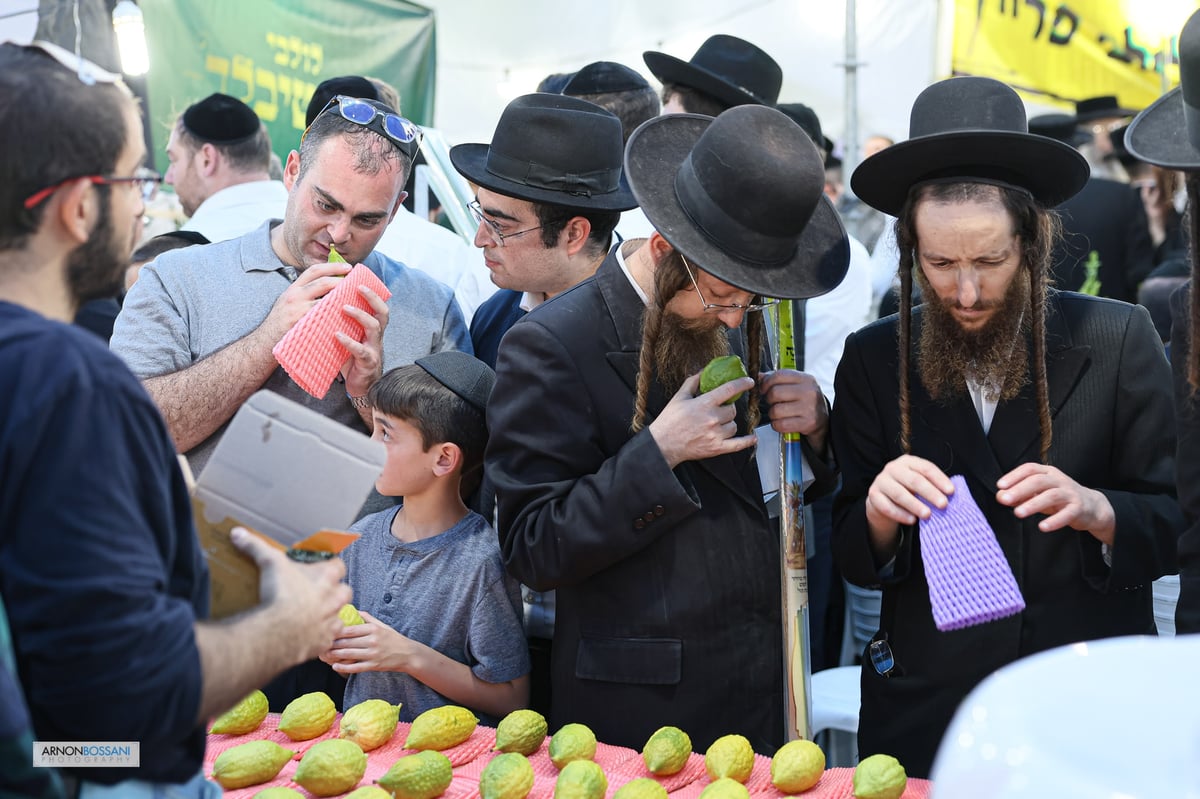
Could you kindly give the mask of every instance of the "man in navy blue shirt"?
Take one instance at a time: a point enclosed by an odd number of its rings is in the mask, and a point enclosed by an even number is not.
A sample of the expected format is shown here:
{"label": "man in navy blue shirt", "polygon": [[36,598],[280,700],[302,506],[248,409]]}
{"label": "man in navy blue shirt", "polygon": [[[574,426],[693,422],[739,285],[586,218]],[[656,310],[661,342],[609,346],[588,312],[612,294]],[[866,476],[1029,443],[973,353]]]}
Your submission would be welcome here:
{"label": "man in navy blue shirt", "polygon": [[[220,796],[219,788],[203,779],[204,723],[282,670],[326,650],[340,627],[336,612],[349,597],[340,562],[301,567],[240,530],[233,539],[261,568],[260,607],[225,622],[207,622],[208,574],[192,523],[190,501],[171,438],[153,402],[127,368],[96,337],[69,324],[81,302],[116,291],[140,230],[146,192],[160,179],[140,168],[146,154],[138,108],[119,78],[50,45],[25,47],[0,44],[0,423],[0,592],[7,606],[17,673],[36,739],[43,741],[140,742],[140,767],[65,770],[68,788],[110,786],[121,796],[158,796],[169,785],[179,797]],[[0,794],[6,793],[8,774],[0,773]]]}

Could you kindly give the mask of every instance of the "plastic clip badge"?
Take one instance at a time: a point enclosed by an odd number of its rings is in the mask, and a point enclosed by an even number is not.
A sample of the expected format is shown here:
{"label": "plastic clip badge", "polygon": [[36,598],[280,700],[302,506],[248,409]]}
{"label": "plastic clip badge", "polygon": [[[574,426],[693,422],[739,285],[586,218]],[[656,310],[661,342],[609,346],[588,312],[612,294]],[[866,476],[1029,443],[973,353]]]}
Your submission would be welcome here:
{"label": "plastic clip badge", "polygon": [[895,661],[889,642],[884,639],[870,641],[868,652],[868,656],[873,667],[880,676],[889,677],[895,671]]}

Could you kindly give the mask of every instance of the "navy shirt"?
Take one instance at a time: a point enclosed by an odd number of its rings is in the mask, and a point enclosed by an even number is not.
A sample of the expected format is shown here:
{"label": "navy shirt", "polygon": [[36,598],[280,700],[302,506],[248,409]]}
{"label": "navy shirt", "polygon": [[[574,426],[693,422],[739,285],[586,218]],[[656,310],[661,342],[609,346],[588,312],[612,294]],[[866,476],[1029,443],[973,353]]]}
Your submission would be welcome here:
{"label": "navy shirt", "polygon": [[77,775],[103,784],[130,779],[177,783],[193,777],[202,766],[205,737],[198,720],[202,678],[193,625],[208,609],[208,574],[194,531],[190,502],[171,439],[156,406],[128,368],[90,332],[45,318],[19,306],[0,301],[0,593],[7,603],[18,673],[39,741],[140,741],[140,769],[82,768]]}

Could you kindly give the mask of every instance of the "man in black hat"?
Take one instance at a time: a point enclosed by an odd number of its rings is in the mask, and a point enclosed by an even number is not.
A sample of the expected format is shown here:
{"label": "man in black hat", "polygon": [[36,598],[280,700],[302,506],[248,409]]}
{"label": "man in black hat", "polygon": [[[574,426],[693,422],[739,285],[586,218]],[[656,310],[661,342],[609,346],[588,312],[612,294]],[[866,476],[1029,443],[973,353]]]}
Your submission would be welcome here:
{"label": "man in black hat", "polygon": [[1200,11],[1189,18],[1179,35],[1180,86],[1157,100],[1134,119],[1125,135],[1125,144],[1132,156],[1161,168],[1184,171],[1188,198],[1190,281],[1171,296],[1171,356],[1178,427],[1178,448],[1177,487],[1187,523],[1178,540],[1179,576],[1179,595],[1175,613],[1176,634],[1200,632],[1200,358],[1194,344],[1200,334],[1200,299],[1196,296],[1200,266],[1197,218],[1200,196]]}
{"label": "man in black hat", "polygon": [[1103,95],[1083,99],[1076,102],[1076,123],[1081,131],[1087,138],[1081,145],[1081,150],[1092,166],[1094,173],[1107,177],[1120,180],[1128,179],[1116,158],[1112,134],[1127,123],[1138,112],[1134,109],[1122,107],[1115,95]]}
{"label": "man in black hat", "polygon": [[[1101,176],[1094,169],[1080,191],[1056,207],[1064,232],[1056,246],[1053,259],[1052,278],[1056,288],[1086,293],[1135,303],[1139,285],[1152,270],[1154,250],[1144,206],[1137,191],[1126,183]],[[1078,149],[1092,139],[1077,126],[1075,117],[1063,114],[1046,114],[1029,120],[1029,132],[1055,139]]]}
{"label": "man in black hat", "polygon": [[730,35],[718,34],[708,38],[688,62],[658,51],[646,51],[643,56],[647,66],[663,85],[662,93],[663,113],[696,113],[714,116],[729,108],[745,104],[773,105],[777,102],[782,83],[782,70],[778,63],[762,49],[747,41]]}
{"label": "man in black hat", "polygon": [[[927,776],[938,743],[958,703],[982,678],[1019,657],[1069,643],[1113,636],[1154,633],[1150,583],[1175,567],[1175,536],[1182,520],[1175,497],[1170,378],[1157,334],[1143,307],[1049,289],[1047,278],[1056,229],[1052,208],[1079,190],[1090,174],[1085,159],[1067,144],[1028,133],[1023,103],[1011,88],[989,78],[963,77],[937,82],[919,95],[911,112],[910,137],[862,162],[851,179],[856,195],[899,220],[901,311],[850,336],[839,368],[831,434],[844,482],[835,503],[835,555],[848,581],[865,586],[883,585],[881,624],[863,668],[858,750],[893,754],[913,776]],[[953,497],[954,519],[977,505],[987,523],[977,534],[998,544],[1025,605],[1006,617],[945,632],[936,628],[931,594],[975,590],[984,604],[1007,574],[980,575],[973,552],[935,562],[961,577],[961,587],[943,584],[929,565],[925,522],[950,503],[955,490],[948,475],[961,476],[969,495]],[[911,302],[914,276],[926,301],[915,310]]]}
{"label": "man in black hat", "polygon": [[450,149],[451,164],[476,187],[476,200],[469,206],[478,223],[475,239],[494,282],[501,290],[479,307],[470,327],[475,356],[494,367],[502,335],[525,313],[593,274],[606,255],[620,212],[638,205],[620,176],[623,145],[621,123],[613,114],[594,104],[569,96],[540,93],[515,98],[503,111],[490,143],[460,144]]}
{"label": "man in black hat", "polygon": [[[482,249],[486,266],[499,290],[478,308],[470,327],[475,356],[494,368],[501,340],[512,325],[531,310],[593,274],[607,253],[620,213],[637,205],[621,176],[623,144],[621,121],[600,106],[570,96],[539,93],[516,98],[505,108],[490,144],[464,144],[453,147],[449,153],[454,167],[478,188],[471,209],[478,223],[474,244]],[[532,707],[543,711],[549,704],[548,664],[555,610],[553,594],[525,591],[527,633],[533,658]],[[486,471],[478,509],[490,517],[494,491]]]}
{"label": "man in black hat", "polygon": [[196,231],[212,242],[235,238],[254,229],[268,219],[281,218],[287,203],[287,190],[281,182],[269,179],[271,140],[265,127],[250,107],[234,97],[216,93],[188,107],[179,117],[172,129],[166,149],[169,165],[163,180],[173,187],[189,220],[181,228]]}
{"label": "man in black hat", "polygon": [[[647,239],[614,246],[595,276],[532,312],[510,330],[501,348],[488,416],[491,437],[485,463],[498,495],[501,550],[510,573],[535,589],[557,589],[551,728],[569,721],[586,723],[606,742],[639,748],[658,727],[669,724],[685,729],[700,752],[722,734],[741,733],[762,753],[781,744],[784,732],[779,537],[764,504],[760,472],[779,474],[778,450],[770,447],[756,460],[754,432],[761,418],[779,432],[802,432],[819,482],[808,494],[832,488],[833,477],[816,456],[825,446],[826,403],[813,377],[792,371],[766,372],[763,308],[767,297],[800,298],[828,292],[843,278],[848,256],[844,232],[823,192],[823,168],[814,145],[797,126],[775,109],[746,105],[717,117],[666,115],[646,123],[630,138],[625,161],[632,190],[657,231]],[[714,356],[732,353],[744,358],[751,374],[699,395],[699,371]]]}

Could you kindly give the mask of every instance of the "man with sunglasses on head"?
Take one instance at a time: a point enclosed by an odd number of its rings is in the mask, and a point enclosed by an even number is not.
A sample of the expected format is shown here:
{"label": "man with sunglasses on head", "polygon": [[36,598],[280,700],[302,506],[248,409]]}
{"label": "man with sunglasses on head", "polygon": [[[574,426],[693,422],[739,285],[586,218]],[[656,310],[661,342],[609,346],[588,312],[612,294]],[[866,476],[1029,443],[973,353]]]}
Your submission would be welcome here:
{"label": "man with sunglasses on head", "polygon": [[[137,105],[119,78],[50,45],[22,46],[0,43],[0,587],[10,628],[15,667],[0,684],[0,751],[22,714],[10,693],[16,676],[37,742],[138,743],[138,765],[62,768],[67,797],[216,799],[222,791],[202,774],[206,723],[281,670],[327,650],[341,624],[336,613],[349,596],[340,562],[298,565],[240,529],[233,542],[259,564],[263,605],[234,619],[208,623],[209,579],[194,527],[188,492],[167,427],[140,382],[92,334],[68,324],[80,303],[119,289],[141,226],[145,192],[160,179],[140,170],[146,155]],[[0,796],[50,795],[1,752]]]}
{"label": "man with sunglasses on head", "polygon": [[[508,571],[535,590],[556,589],[550,725],[584,722],[608,743],[639,747],[664,724],[685,729],[698,752],[729,732],[745,735],[758,753],[771,753],[785,738],[779,527],[769,519],[761,474],[779,476],[779,447],[755,446],[760,422],[778,432],[804,434],[806,454],[817,478],[808,497],[832,489],[835,477],[823,463],[829,409],[814,378],[793,370],[770,371],[763,312],[770,298],[805,298],[828,292],[842,280],[848,265],[849,247],[834,207],[824,198],[821,156],[803,131],[778,110],[746,104],[711,117],[677,113],[647,121],[634,132],[625,151],[625,171],[633,193],[656,232],[615,246],[592,277],[535,309],[509,330],[499,350],[496,385],[489,404],[486,473],[496,486],[501,549]],[[712,357],[728,353],[743,357],[750,373],[701,395],[699,373]]]}
{"label": "man with sunglasses on head", "polygon": [[[464,320],[449,288],[425,274],[372,251],[405,196],[403,189],[418,144],[419,130],[382,103],[335,95],[306,131],[299,148],[289,153],[283,179],[289,193],[284,220],[271,220],[242,237],[215,244],[166,253],[142,269],[116,323],[111,345],[140,377],[162,411],[180,452],[185,452],[194,471],[201,471],[231,417],[251,394],[265,387],[366,433],[371,430],[371,412],[364,397],[382,372],[440,350],[472,350]],[[339,378],[324,397],[311,397],[290,378],[272,355],[273,346],[358,262],[372,270],[393,293],[387,303],[367,287],[359,289],[373,310],[369,313],[348,306],[344,313],[366,330],[362,343],[340,333],[336,336],[350,354]],[[327,264],[332,248],[348,262]]]}

